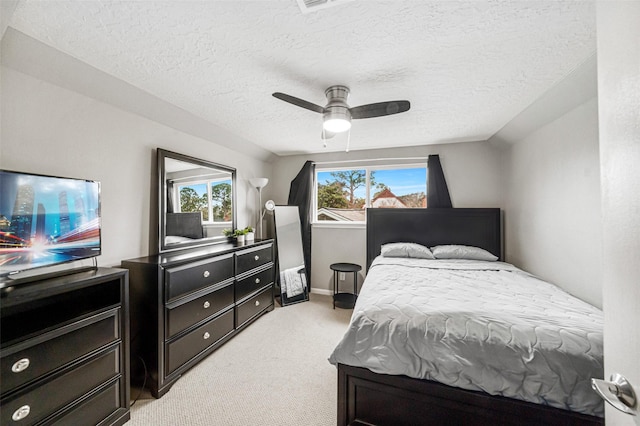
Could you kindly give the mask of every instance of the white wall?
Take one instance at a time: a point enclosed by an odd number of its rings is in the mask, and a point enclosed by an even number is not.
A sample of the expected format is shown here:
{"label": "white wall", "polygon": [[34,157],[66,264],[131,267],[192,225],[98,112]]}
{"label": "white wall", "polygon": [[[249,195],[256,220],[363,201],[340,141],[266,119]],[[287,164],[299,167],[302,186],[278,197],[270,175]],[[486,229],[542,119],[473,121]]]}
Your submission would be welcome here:
{"label": "white wall", "polygon": [[505,169],[504,181],[505,231],[506,260],[561,287],[570,293],[597,306],[602,306],[601,285],[602,276],[601,265],[600,191],[597,99],[593,98],[552,122],[542,127],[506,148],[503,156]]}
{"label": "white wall", "polygon": [[[291,181],[298,173],[305,161],[330,162],[350,160],[367,160],[385,158],[403,158],[426,157],[431,154],[439,154],[454,207],[501,207],[502,191],[499,150],[486,142],[473,142],[405,148],[375,150],[282,157],[277,159],[273,164],[272,180],[265,190],[266,197],[271,198],[278,204],[286,204]],[[329,293],[332,289],[332,272],[328,265],[337,262],[349,262],[361,265],[364,273],[366,258],[366,238],[364,226],[333,228],[323,224],[314,226],[312,232],[312,272],[311,277],[312,291]],[[349,277],[344,283],[346,289],[352,285]],[[415,163],[416,159],[405,162]],[[362,274],[358,279],[361,284]],[[379,164],[390,163],[383,161]]]}
{"label": "white wall", "polygon": [[[640,103],[640,8],[640,2],[598,2],[597,13],[598,47],[598,85],[600,129],[600,152],[603,230],[603,301],[605,317],[604,344],[605,378],[616,372],[625,376],[634,386],[636,394],[640,396],[640,334],[637,327],[640,322]],[[640,418],[622,414],[606,405],[606,425],[625,425],[640,424]]]}
{"label": "white wall", "polygon": [[103,253],[98,259],[101,266],[116,266],[123,259],[149,254],[150,219],[156,215],[156,206],[151,205],[152,194],[156,191],[155,148],[159,147],[228,165],[237,168],[238,221],[240,226],[253,223],[255,219],[256,190],[248,185],[248,178],[269,174],[271,165],[215,143],[182,132],[92,98],[3,66],[0,74],[2,87],[1,120],[0,167],[7,169],[90,179],[101,181]]}
{"label": "white wall", "polygon": [[[238,169],[239,226],[254,224],[257,193],[246,183],[249,177],[265,176],[271,179],[263,194],[263,200],[272,198],[279,204],[286,204],[290,182],[307,159],[321,162],[380,158],[426,157],[430,154],[440,154],[454,207],[505,207],[507,256],[517,264],[557,283],[580,297],[599,305],[599,280],[598,260],[594,252],[601,243],[595,230],[597,219],[592,214],[599,202],[589,198],[597,191],[593,161],[597,117],[593,116],[593,102],[523,139],[505,156],[489,142],[479,142],[276,158],[266,164],[267,154],[255,146],[157,99],[10,29],[3,38],[1,78],[0,167],[42,173],[96,179],[103,183],[104,245],[100,265],[117,265],[121,259],[148,254],[150,237],[149,220],[156,212],[150,201],[155,187],[154,148],[160,147],[229,165]],[[365,264],[365,228],[340,229],[315,227],[313,233],[312,287],[329,291],[331,283],[330,263],[344,261]],[[561,222],[569,225],[558,234],[549,226],[527,223],[518,210],[532,201],[521,194],[528,185],[548,196],[563,216]],[[549,195],[551,188],[533,178],[540,168],[565,180],[571,193]],[[534,165],[530,161],[546,143],[548,149],[558,150],[563,163],[572,164],[570,173],[565,164],[542,158]],[[543,224],[548,222],[547,210],[534,206],[530,212]],[[570,269],[559,262],[556,247],[572,255]],[[575,220],[573,199],[577,196],[586,213]],[[522,248],[533,241],[543,248],[541,258],[535,250],[525,253]],[[512,175],[518,179],[518,186],[511,182]],[[580,86],[571,90],[583,94]]]}

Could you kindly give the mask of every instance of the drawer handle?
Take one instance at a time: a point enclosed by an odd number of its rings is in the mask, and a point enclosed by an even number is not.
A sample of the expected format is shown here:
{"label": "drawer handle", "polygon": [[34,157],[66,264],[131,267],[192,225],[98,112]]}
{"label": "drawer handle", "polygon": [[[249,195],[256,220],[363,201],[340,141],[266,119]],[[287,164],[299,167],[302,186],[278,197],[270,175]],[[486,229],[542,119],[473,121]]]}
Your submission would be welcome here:
{"label": "drawer handle", "polygon": [[31,361],[27,358],[23,358],[15,362],[12,366],[11,370],[15,373],[19,373],[25,370],[29,367]]}
{"label": "drawer handle", "polygon": [[255,281],[256,284],[259,284],[260,282],[260,278],[256,278]]}
{"label": "drawer handle", "polygon": [[24,405],[16,410],[13,414],[12,416],[12,420],[17,421],[21,420],[27,417],[30,413],[30,406],[28,405]]}
{"label": "drawer handle", "polygon": [[255,255],[254,258],[257,262],[260,258],[259,255]]}
{"label": "drawer handle", "polygon": [[260,301],[258,299],[257,301],[256,299],[255,304],[256,307],[260,305]]}
{"label": "drawer handle", "polygon": [[207,270],[205,270],[203,274],[204,278],[208,278],[210,276],[210,272]]}
{"label": "drawer handle", "polygon": [[203,308],[206,309],[210,307],[210,303],[209,301],[205,301],[203,305]]}
{"label": "drawer handle", "polygon": [[203,339],[206,340],[210,338],[210,336],[209,332],[205,332],[203,336]]}

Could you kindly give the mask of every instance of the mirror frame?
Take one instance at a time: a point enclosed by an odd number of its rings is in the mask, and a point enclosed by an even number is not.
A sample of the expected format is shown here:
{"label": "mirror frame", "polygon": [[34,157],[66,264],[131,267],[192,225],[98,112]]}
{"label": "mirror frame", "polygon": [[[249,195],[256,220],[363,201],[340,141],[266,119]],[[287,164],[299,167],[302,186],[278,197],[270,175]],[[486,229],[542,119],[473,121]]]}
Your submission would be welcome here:
{"label": "mirror frame", "polygon": [[[280,205],[275,205],[273,212],[275,242],[274,246],[276,251],[276,289],[280,299],[280,303],[283,307],[289,305],[307,301],[309,300],[309,278],[307,275],[307,268],[305,262],[304,252],[300,227],[299,213],[298,206]],[[304,287],[301,293],[288,297],[282,286],[282,272],[281,267],[283,254],[290,252],[290,249],[283,249],[282,235],[278,236],[278,216],[286,215],[287,213],[295,218],[295,222],[298,226],[298,233],[294,237],[297,245],[299,238],[299,252],[302,262],[297,274],[301,274],[304,282]],[[285,243],[290,244],[290,239]],[[290,220],[287,224],[293,224]]]}
{"label": "mirror frame", "polygon": [[166,233],[167,185],[165,165],[167,159],[171,159],[188,163],[192,163],[196,166],[216,169],[231,173],[232,186],[231,190],[232,204],[232,229],[236,229],[237,223],[237,208],[236,169],[224,165],[167,150],[157,147],[158,192],[158,249],[160,253],[172,251],[180,249],[211,245],[228,242],[228,237],[221,235],[222,236],[209,237],[187,242],[175,243],[166,245]]}

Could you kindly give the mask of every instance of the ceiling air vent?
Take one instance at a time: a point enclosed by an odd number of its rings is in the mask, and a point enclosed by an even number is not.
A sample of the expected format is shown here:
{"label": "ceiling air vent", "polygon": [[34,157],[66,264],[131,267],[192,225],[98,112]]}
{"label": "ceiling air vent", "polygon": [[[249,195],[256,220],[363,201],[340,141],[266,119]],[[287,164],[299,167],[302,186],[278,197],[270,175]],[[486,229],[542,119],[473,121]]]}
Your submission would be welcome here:
{"label": "ceiling air vent", "polygon": [[309,13],[318,10],[330,7],[349,2],[354,0],[297,0],[298,4],[300,8],[303,13]]}

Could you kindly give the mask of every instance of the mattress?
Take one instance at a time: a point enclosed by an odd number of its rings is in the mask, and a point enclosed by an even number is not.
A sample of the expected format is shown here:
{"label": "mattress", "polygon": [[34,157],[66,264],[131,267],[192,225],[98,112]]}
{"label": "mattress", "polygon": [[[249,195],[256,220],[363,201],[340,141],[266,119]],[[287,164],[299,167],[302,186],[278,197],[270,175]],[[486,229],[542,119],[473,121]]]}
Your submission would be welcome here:
{"label": "mattress", "polygon": [[377,257],[372,264],[357,300],[348,330],[329,358],[330,362],[366,368],[374,372],[432,380],[455,387],[542,404],[590,415],[604,417],[603,402],[591,388],[590,378],[603,378],[603,315],[601,310],[507,263],[461,260],[435,260]]}

